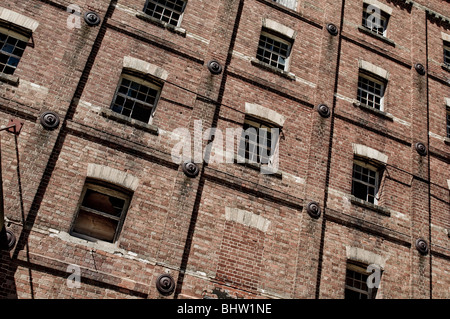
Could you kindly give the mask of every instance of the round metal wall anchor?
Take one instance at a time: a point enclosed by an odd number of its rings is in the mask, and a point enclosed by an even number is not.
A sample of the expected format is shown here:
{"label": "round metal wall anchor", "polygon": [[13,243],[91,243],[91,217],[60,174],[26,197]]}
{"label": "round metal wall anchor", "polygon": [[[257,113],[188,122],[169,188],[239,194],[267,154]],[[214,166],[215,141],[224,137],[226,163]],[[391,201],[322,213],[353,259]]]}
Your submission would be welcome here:
{"label": "round metal wall anchor", "polygon": [[210,60],[207,65],[209,70],[211,73],[216,75],[221,73],[223,69],[220,63],[219,62],[215,60]]}
{"label": "round metal wall anchor", "polygon": [[3,227],[3,229],[1,232],[0,238],[1,238],[0,248],[3,250],[8,250],[8,251],[12,250],[16,243],[16,237],[12,231],[11,230],[7,230],[6,227]]}
{"label": "round metal wall anchor", "polygon": [[159,292],[163,295],[166,296],[170,295],[174,292],[175,288],[175,282],[173,278],[168,274],[162,274],[157,278],[156,283],[156,287]]}
{"label": "round metal wall anchor", "polygon": [[420,238],[418,240],[417,238],[415,245],[416,245],[416,249],[418,250],[420,254],[425,255],[427,255],[429,251],[428,244],[424,239]]}
{"label": "round metal wall anchor", "polygon": [[327,118],[331,115],[330,108],[325,104],[319,104],[317,108],[318,112],[322,117]]}
{"label": "round metal wall anchor", "polygon": [[101,20],[100,18],[95,12],[89,11],[90,12],[86,12],[84,15],[85,22],[90,26],[96,26],[100,24]]}
{"label": "round metal wall anchor", "polygon": [[331,23],[327,24],[327,27],[326,27],[328,31],[331,35],[336,36],[338,33],[338,29],[336,25]]}
{"label": "round metal wall anchor", "polygon": [[427,149],[426,147],[423,143],[419,142],[420,143],[416,143],[415,146],[416,151],[422,156],[426,156],[427,154]]}
{"label": "round metal wall anchor", "polygon": [[191,162],[184,162],[182,166],[183,171],[187,177],[196,177],[199,173],[199,169],[197,165],[195,163]]}
{"label": "round metal wall anchor", "polygon": [[425,75],[426,71],[425,67],[420,63],[416,63],[415,66],[416,71],[421,75]]}
{"label": "round metal wall anchor", "polygon": [[306,209],[309,215],[313,218],[317,219],[319,218],[321,214],[321,210],[318,202],[313,201],[309,203],[308,204]]}
{"label": "round metal wall anchor", "polygon": [[54,112],[50,111],[45,111],[47,112],[42,113],[40,117],[40,121],[42,126],[47,129],[51,130],[55,129],[59,126],[60,122],[59,116]]}

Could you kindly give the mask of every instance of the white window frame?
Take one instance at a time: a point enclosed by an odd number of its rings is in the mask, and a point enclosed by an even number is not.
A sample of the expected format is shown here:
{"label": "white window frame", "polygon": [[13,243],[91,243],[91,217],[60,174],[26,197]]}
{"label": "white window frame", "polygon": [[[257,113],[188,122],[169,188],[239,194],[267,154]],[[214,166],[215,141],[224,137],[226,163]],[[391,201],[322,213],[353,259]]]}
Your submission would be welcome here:
{"label": "white window frame", "polygon": [[157,19],[168,24],[169,25],[176,27],[180,27],[188,1],[186,0],[179,0],[184,2],[183,7],[181,12],[176,12],[180,14],[179,18],[177,22],[177,25],[174,25],[168,22],[163,21],[162,18],[157,18],[147,13],[147,9],[150,2],[155,3],[153,4],[158,5],[165,8],[165,10],[170,10],[173,12],[175,11],[159,3],[158,0],[146,0],[143,12],[148,15],[155,19]]}
{"label": "white window frame", "polygon": [[389,14],[380,9],[379,8],[380,15],[377,17],[383,25],[382,24],[383,29],[383,33],[381,34],[376,30],[375,30],[369,26],[364,22],[366,21],[367,23],[367,17],[365,17],[366,14],[370,15],[376,13],[369,12],[369,6],[371,6],[367,3],[364,3],[363,9],[362,24],[363,27],[381,36],[385,37],[387,36],[387,32],[390,16]]}
{"label": "white window frame", "polygon": [[[293,44],[293,42],[278,36],[270,32],[263,29],[260,34],[260,36],[258,39],[258,51],[260,48],[259,44],[261,40],[261,36],[264,36],[273,40],[279,42],[288,46],[287,55],[286,59],[285,60],[284,69],[282,69],[278,67],[273,66],[269,63],[267,63],[263,61],[258,58],[258,52],[257,55],[257,60],[265,64],[275,68],[279,70],[286,71],[290,70],[289,69],[290,63]],[[267,50],[265,47],[260,47],[265,50]]]}
{"label": "white window frame", "polygon": [[[358,159],[354,159],[352,163],[352,195],[356,197],[354,194],[353,189],[353,182],[355,181],[366,186],[373,187],[374,187],[374,205],[378,205],[379,190],[380,178],[380,167],[373,165]],[[365,168],[375,172],[375,184],[373,185],[367,182],[362,181],[357,179],[353,176],[354,172],[354,166],[355,164],[363,168]],[[370,203],[370,201],[368,201],[368,194],[366,191],[366,198],[361,200],[363,200]]]}
{"label": "white window frame", "polygon": [[[361,100],[360,90],[365,92],[373,96],[378,96],[375,92],[371,92],[367,90],[360,88],[359,83],[359,78],[362,77],[369,81],[373,82],[377,84],[381,85],[381,89],[380,102],[380,111],[384,111],[384,101],[386,90],[387,84],[387,80],[382,80],[375,76],[371,75],[368,74],[362,71],[360,71],[358,75],[358,83],[357,96],[357,100],[362,103]],[[370,105],[366,104],[369,107],[371,107]],[[377,109],[374,105],[373,108]]]}
{"label": "white window frame", "polygon": [[[111,104],[110,109],[114,112],[112,109],[119,93],[119,91],[123,78],[128,80],[148,87],[157,91],[157,96],[156,96],[154,105],[152,106],[148,124],[151,124],[155,115],[157,106],[161,95],[163,84],[159,84],[156,79],[154,84],[152,81],[137,76],[131,75],[127,73],[122,73],[120,78]],[[132,119],[131,114],[127,117],[134,120],[138,121],[140,120]],[[141,102],[147,106],[151,105],[141,101]],[[121,113],[116,113],[121,115]]]}

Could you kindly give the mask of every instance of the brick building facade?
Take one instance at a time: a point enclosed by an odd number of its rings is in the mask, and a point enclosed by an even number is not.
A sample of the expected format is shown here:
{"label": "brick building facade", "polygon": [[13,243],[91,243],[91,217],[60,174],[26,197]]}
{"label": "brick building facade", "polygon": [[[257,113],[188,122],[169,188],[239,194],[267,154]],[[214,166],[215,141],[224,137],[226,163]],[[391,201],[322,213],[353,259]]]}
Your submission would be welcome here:
{"label": "brick building facade", "polygon": [[[17,240],[1,251],[0,294],[1,298],[341,298],[350,297],[403,298],[450,298],[450,2],[442,0],[315,0],[274,1],[270,0],[93,0],[3,0],[0,5],[0,125],[5,128],[17,122],[18,135],[12,129],[0,131],[4,209],[3,236],[13,233]],[[181,139],[176,129],[199,130],[199,122],[203,130],[252,127],[279,128],[277,143],[279,164],[276,174],[260,174],[261,164],[197,162],[198,173],[190,177],[184,164],[173,161],[172,152]],[[382,271],[377,291],[364,287],[367,266],[375,265]],[[80,287],[67,284],[80,271]],[[203,149],[210,141],[202,139]]]}

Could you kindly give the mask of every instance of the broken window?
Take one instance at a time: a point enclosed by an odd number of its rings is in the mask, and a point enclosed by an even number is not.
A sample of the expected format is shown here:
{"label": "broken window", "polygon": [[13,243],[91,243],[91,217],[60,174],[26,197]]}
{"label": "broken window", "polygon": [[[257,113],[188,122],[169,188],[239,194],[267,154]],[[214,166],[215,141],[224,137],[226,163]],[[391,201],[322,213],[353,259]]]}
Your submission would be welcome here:
{"label": "broken window", "polygon": [[82,195],[80,205],[72,226],[71,234],[89,240],[101,240],[109,242],[116,242],[127,211],[130,199],[130,194],[117,188],[112,185],[101,185],[89,182],[85,186]]}
{"label": "broken window", "polygon": [[352,195],[358,198],[376,205],[378,201],[377,199],[380,177],[380,172],[379,168],[373,165],[368,164],[362,161],[355,160],[353,164],[352,189]]}
{"label": "broken window", "polygon": [[148,123],[151,121],[158,101],[162,86],[158,83],[153,83],[149,81],[146,81],[140,78],[124,74],[121,78],[120,83],[117,89],[111,108],[115,112],[125,116],[129,118]]}

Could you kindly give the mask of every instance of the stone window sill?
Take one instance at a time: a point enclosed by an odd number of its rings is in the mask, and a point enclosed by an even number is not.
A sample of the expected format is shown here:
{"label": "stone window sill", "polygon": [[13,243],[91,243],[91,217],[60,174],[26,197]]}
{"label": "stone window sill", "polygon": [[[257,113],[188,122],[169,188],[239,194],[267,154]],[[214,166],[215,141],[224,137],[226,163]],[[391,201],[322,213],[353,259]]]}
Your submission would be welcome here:
{"label": "stone window sill", "polygon": [[18,86],[19,84],[19,78],[18,76],[1,73],[0,74],[0,82],[3,82],[14,86]]}
{"label": "stone window sill", "polygon": [[374,211],[382,215],[384,215],[390,217],[391,215],[390,211],[387,208],[373,204],[369,202],[359,199],[352,195],[350,195],[349,198],[350,202],[355,205]]}
{"label": "stone window sill", "polygon": [[383,111],[381,111],[373,107],[371,107],[365,104],[360,103],[359,101],[356,101],[352,104],[356,107],[362,108],[361,109],[372,113],[373,114],[380,116],[391,121],[393,121],[394,118],[393,117],[390,113],[387,113]]}
{"label": "stone window sill", "polygon": [[136,13],[136,17],[140,19],[153,24],[160,27],[180,35],[184,37],[186,37],[186,30],[182,28],[174,26],[148,15],[142,12]]}
{"label": "stone window sill", "polygon": [[395,42],[392,40],[380,35],[379,34],[368,29],[362,26],[358,26],[358,30],[361,32],[373,37],[385,43],[394,47],[396,46]]}
{"label": "stone window sill", "polygon": [[109,109],[102,109],[101,114],[104,117],[111,120],[115,121],[119,123],[125,124],[150,133],[154,135],[159,135],[159,128],[154,125],[135,120],[117,113]]}
{"label": "stone window sill", "polygon": [[286,78],[290,80],[295,81],[296,80],[296,76],[293,73],[279,69],[261,61],[255,58],[252,58],[251,61],[252,65],[259,67],[265,70],[267,70],[271,72]]}

